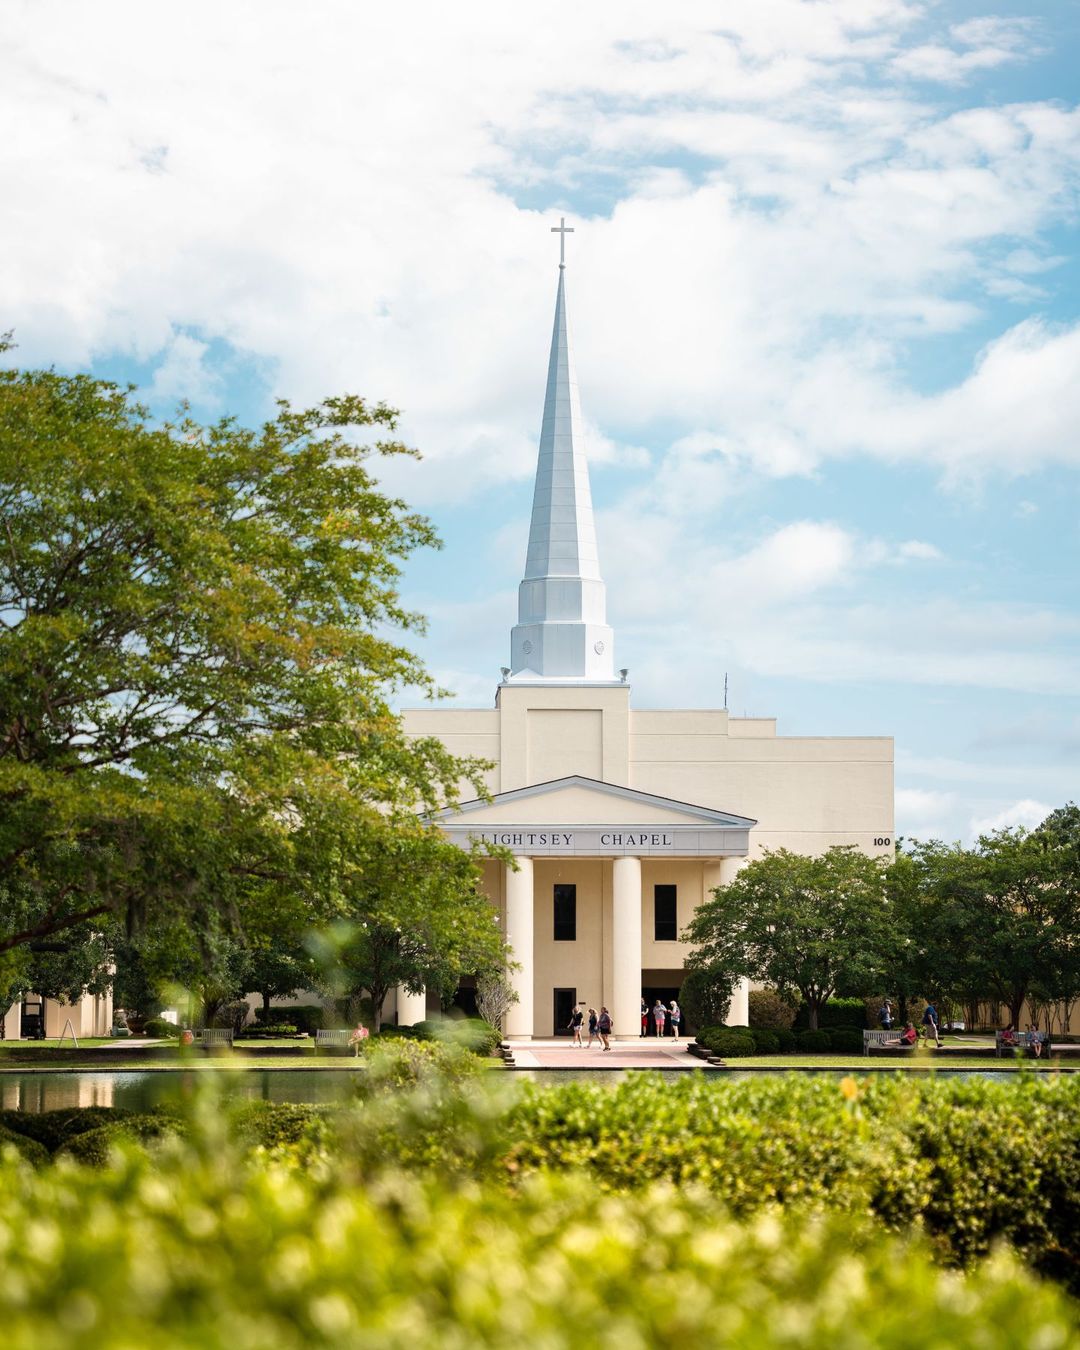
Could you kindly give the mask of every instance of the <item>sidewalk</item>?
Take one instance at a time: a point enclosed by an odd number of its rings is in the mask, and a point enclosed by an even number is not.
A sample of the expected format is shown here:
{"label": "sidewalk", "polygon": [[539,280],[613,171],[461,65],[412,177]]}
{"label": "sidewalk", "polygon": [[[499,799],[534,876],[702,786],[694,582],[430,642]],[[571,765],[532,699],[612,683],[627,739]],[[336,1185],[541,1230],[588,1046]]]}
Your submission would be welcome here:
{"label": "sidewalk", "polygon": [[604,1052],[598,1044],[591,1049],[574,1047],[568,1037],[512,1044],[515,1066],[519,1068],[611,1070],[640,1069],[684,1070],[707,1069],[705,1062],[689,1054],[686,1040],[677,1043],[672,1039],[647,1038],[623,1042],[613,1041],[610,1052]]}

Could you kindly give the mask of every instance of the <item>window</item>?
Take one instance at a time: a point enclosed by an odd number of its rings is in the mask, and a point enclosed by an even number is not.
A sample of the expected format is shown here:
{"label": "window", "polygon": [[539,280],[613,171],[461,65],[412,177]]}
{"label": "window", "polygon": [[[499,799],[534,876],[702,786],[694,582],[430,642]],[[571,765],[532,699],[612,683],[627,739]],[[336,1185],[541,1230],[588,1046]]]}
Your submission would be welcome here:
{"label": "window", "polygon": [[657,884],[654,888],[654,937],[656,941],[672,942],[678,939],[677,904],[677,886],[670,884]]}
{"label": "window", "polygon": [[576,941],[576,884],[554,884],[554,941]]}

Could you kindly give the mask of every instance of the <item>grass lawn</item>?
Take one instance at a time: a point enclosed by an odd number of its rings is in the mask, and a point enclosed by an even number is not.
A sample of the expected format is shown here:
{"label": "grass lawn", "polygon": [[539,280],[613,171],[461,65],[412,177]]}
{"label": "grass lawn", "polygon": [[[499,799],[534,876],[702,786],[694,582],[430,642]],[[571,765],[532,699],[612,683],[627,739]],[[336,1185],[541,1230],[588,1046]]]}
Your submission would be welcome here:
{"label": "grass lawn", "polygon": [[814,1055],[789,1054],[733,1058],[726,1061],[728,1068],[732,1070],[765,1068],[777,1070],[786,1068],[859,1071],[885,1069],[920,1072],[940,1070],[956,1072],[971,1069],[991,1069],[1005,1071],[1018,1071],[1022,1069],[1053,1070],[1062,1065],[1068,1069],[1073,1061],[1080,1069],[1080,1059],[1062,1061],[1056,1058],[1044,1061],[999,1059],[992,1054],[966,1056],[962,1058],[938,1058],[931,1054],[914,1056],[851,1056],[824,1054]]}

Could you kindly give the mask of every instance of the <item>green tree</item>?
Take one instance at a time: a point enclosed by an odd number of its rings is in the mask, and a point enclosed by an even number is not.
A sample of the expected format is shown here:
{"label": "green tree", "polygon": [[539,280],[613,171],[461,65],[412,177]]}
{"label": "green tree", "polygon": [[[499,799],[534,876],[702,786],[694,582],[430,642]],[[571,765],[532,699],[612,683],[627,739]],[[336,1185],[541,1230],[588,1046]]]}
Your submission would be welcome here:
{"label": "green tree", "polygon": [[733,980],[745,976],[786,992],[797,992],[808,1005],[810,1029],[817,1029],[820,1010],[835,993],[858,995],[879,988],[892,953],[897,949],[898,931],[887,899],[884,863],[849,846],[838,846],[815,858],[781,849],[751,862],[698,909],[684,936],[698,948],[687,963],[691,969],[711,969]]}
{"label": "green tree", "polygon": [[507,953],[492,904],[479,890],[481,857],[453,846],[414,820],[399,820],[388,824],[344,882],[342,896],[342,920],[328,932],[315,935],[315,949],[323,961],[328,989],[355,1006],[364,993],[371,998],[376,1029],[381,1025],[383,1006],[391,989],[400,985],[415,993],[423,988],[436,991],[445,1002],[452,997],[462,976],[493,974],[506,969]]}
{"label": "green tree", "polygon": [[[411,453],[393,439],[395,413],[357,397],[335,398],[304,412],[280,403],[277,417],[253,431],[229,419],[204,427],[183,413],[175,424],[153,425],[130,391],[80,375],[0,370],[0,509],[5,527],[0,559],[0,874],[22,882],[17,903],[0,914],[0,953],[117,914],[135,929],[148,917],[206,928],[217,913],[235,927],[254,887],[271,883],[302,897],[310,911],[333,916],[349,850],[368,828],[381,833],[385,813],[422,811],[454,800],[477,766],[454,759],[435,739],[407,740],[388,700],[403,685],[434,693],[430,677],[402,640],[423,625],[398,597],[399,564],[416,547],[438,544],[429,523],[377,488],[371,456]],[[356,444],[358,428],[382,437],[371,447]]]}

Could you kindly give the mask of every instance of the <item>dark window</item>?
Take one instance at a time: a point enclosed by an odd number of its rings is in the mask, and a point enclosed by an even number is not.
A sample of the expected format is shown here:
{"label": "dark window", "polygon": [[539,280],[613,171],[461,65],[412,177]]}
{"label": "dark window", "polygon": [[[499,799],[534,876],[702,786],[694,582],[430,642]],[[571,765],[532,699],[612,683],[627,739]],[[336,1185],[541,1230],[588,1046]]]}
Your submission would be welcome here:
{"label": "dark window", "polygon": [[669,884],[657,884],[654,889],[654,937],[656,941],[676,941],[678,936],[677,907],[677,886]]}
{"label": "dark window", "polygon": [[576,941],[576,884],[554,884],[554,941]]}

